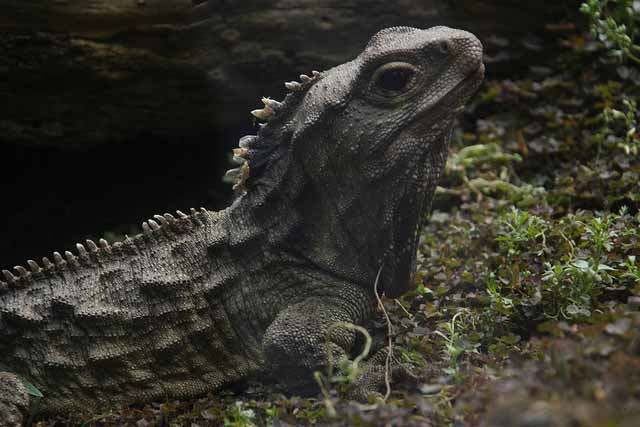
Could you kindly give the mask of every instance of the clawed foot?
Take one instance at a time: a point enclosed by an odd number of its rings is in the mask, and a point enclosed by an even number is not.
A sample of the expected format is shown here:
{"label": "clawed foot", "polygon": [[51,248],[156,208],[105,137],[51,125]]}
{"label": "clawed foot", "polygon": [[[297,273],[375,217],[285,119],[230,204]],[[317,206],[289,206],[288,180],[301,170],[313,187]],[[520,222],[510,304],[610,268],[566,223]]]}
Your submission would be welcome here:
{"label": "clawed foot", "polygon": [[383,400],[394,383],[407,383],[412,384],[416,382],[416,377],[407,366],[403,364],[396,358],[392,356],[387,364],[387,358],[388,350],[385,348],[378,351],[370,358],[359,366],[358,372],[354,381],[349,385],[346,395],[350,399],[362,402],[371,402]]}

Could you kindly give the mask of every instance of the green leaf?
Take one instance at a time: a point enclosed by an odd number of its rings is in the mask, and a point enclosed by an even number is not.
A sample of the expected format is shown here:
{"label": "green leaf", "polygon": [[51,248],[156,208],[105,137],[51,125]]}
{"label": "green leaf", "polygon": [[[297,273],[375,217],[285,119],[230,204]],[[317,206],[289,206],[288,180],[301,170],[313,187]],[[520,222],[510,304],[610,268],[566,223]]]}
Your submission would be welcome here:
{"label": "green leaf", "polygon": [[575,267],[581,270],[585,271],[589,269],[589,263],[585,260],[581,259],[577,259],[572,263]]}
{"label": "green leaf", "polygon": [[40,398],[44,397],[41,391],[32,384],[25,379],[24,378],[20,378],[20,379],[25,387],[26,387],[28,394],[35,397]]}
{"label": "green leaf", "polygon": [[615,271],[615,268],[613,268],[605,264],[598,264],[597,271]]}

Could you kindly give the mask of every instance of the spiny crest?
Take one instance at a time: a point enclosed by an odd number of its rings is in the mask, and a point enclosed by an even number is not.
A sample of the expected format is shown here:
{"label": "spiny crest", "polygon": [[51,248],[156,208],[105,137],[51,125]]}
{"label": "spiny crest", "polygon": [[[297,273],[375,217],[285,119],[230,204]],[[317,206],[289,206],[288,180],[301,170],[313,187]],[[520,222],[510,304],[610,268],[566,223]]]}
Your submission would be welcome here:
{"label": "spiny crest", "polygon": [[239,192],[245,192],[246,190],[245,183],[249,176],[249,168],[248,161],[245,159],[240,167],[228,170],[225,174],[225,178],[229,181],[233,183],[233,190]]}
{"label": "spiny crest", "polygon": [[275,144],[268,137],[270,133],[269,125],[273,123],[275,118],[279,118],[296,106],[300,99],[299,95],[304,93],[314,84],[322,78],[322,73],[314,70],[311,76],[300,74],[300,81],[285,82],[285,86],[290,92],[282,102],[266,97],[261,98],[264,108],[252,110],[251,114],[257,119],[265,123],[260,123],[260,129],[257,135],[246,135],[239,140],[239,147],[233,150],[233,162],[241,166],[227,171],[224,177],[225,181],[233,184],[233,190],[239,193],[247,192],[246,183],[250,175],[250,169],[260,165],[255,163],[264,163],[259,159],[264,159],[273,150]]}
{"label": "spiny crest", "polygon": [[13,267],[14,272],[5,269],[1,271],[0,282],[0,294],[11,289],[17,289],[27,287],[33,280],[46,275],[55,274],[66,269],[76,269],[86,265],[92,265],[96,262],[104,262],[114,255],[125,253],[134,254],[145,247],[146,242],[158,238],[162,233],[166,236],[182,233],[195,226],[201,226],[209,222],[209,211],[203,208],[199,210],[191,209],[191,215],[187,215],[181,211],[177,211],[178,218],[168,213],[157,215],[142,224],[143,233],[130,238],[126,236],[122,242],[115,242],[112,246],[104,239],[100,239],[97,244],[91,240],[86,240],[85,244],[76,243],[77,256],[70,251],[65,251],[63,255],[58,252],[53,252],[53,262],[47,257],[42,258],[41,265],[32,259],[27,261],[28,269],[22,266]]}
{"label": "spiny crest", "polygon": [[263,97],[261,100],[265,106],[261,109],[256,109],[251,111],[251,114],[255,117],[260,120],[267,121],[279,111],[282,107],[282,103],[278,101],[271,99],[267,97]]}
{"label": "spiny crest", "polygon": [[322,77],[322,73],[314,70],[311,77],[304,74],[299,75],[300,82],[294,81],[286,82],[285,87],[289,90],[293,92],[302,91],[307,89],[318,80]]}

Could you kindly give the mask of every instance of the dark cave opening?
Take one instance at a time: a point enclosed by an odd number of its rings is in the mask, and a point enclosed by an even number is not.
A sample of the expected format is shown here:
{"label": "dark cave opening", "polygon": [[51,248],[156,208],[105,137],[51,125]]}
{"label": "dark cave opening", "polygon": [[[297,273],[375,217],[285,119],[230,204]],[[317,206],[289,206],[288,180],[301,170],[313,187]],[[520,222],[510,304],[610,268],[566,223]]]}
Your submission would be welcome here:
{"label": "dark cave opening", "polygon": [[24,265],[29,258],[39,262],[43,256],[50,257],[53,251],[75,250],[75,244],[89,238],[95,240],[104,237],[111,241],[124,235],[139,232],[141,222],[155,215],[204,206],[211,209],[221,209],[227,205],[232,195],[230,186],[222,182],[222,177],[228,166],[228,152],[248,129],[239,129],[215,134],[200,135],[187,141],[160,141],[156,138],[142,136],[131,142],[67,149],[56,146],[28,146],[3,142],[0,146],[0,189],[4,229],[0,235],[0,268],[7,269],[15,265]]}

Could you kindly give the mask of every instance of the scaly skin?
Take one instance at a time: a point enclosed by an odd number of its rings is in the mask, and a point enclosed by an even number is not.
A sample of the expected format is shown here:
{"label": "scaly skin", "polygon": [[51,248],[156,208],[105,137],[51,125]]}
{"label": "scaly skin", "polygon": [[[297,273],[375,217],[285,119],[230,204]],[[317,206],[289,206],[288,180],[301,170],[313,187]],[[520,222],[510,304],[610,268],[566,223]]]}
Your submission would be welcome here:
{"label": "scaly skin", "polygon": [[[259,372],[273,375],[293,390],[309,390],[313,383],[312,372],[327,365],[326,334],[338,320],[361,325],[372,316],[375,303],[374,280],[380,271],[379,290],[393,297],[410,287],[419,229],[446,159],[447,146],[455,117],[483,79],[482,46],[472,34],[443,27],[421,30],[398,26],[378,32],[355,60],[287,85],[291,92],[282,103],[265,99],[265,108],[252,113],[265,122],[256,136],[243,137],[235,153],[242,166],[228,174],[236,177],[238,196],[230,207],[220,212],[195,211],[190,215],[164,215],[143,224],[144,233],[110,247],[107,243],[79,245],[77,253],[29,264],[30,270],[3,271],[6,282],[0,282],[0,420],[6,425],[19,425],[30,404],[20,379],[33,383],[44,395],[40,410],[51,413],[171,397],[184,398],[200,395]],[[335,361],[356,351],[353,331],[333,328],[329,343]],[[377,355],[358,380],[362,398],[382,384]]]}

